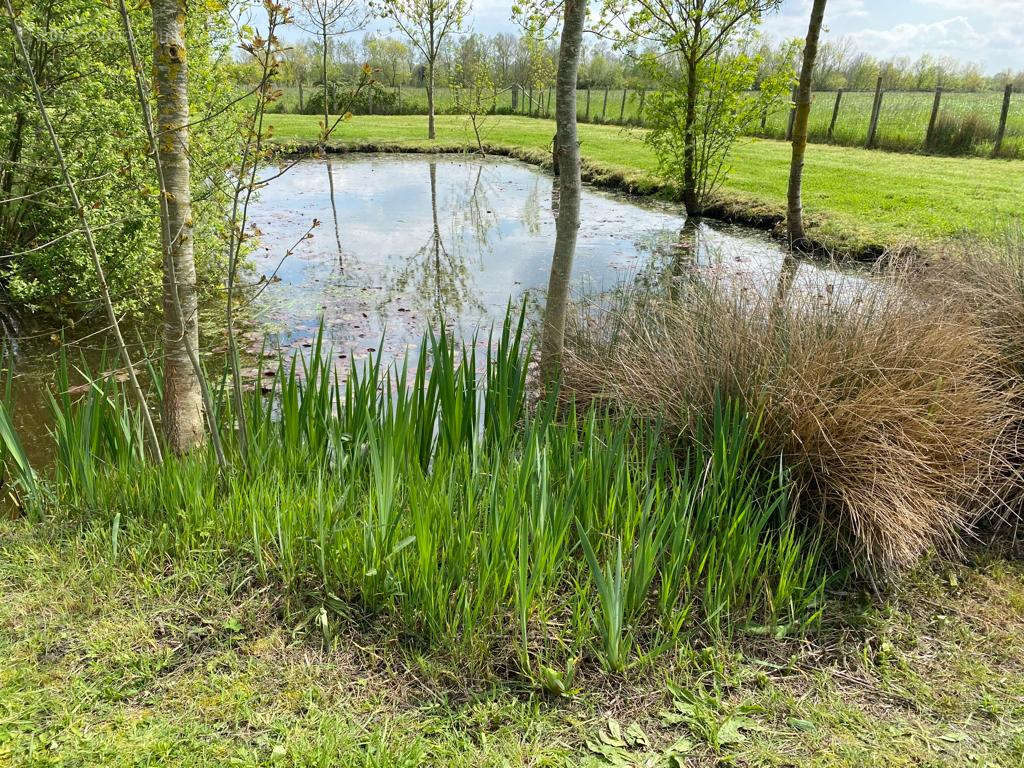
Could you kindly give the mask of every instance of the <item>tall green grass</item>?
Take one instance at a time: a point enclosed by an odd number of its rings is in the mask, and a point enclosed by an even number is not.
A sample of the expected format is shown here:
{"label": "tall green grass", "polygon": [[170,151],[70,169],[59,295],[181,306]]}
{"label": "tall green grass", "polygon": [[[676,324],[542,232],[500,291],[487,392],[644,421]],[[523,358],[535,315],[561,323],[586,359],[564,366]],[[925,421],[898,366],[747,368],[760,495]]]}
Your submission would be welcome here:
{"label": "tall green grass", "polygon": [[318,339],[308,359],[281,361],[269,395],[253,390],[245,400],[250,446],[245,460],[224,426],[230,469],[221,475],[212,454],[202,451],[155,465],[146,462],[136,413],[118,384],[100,381],[77,402],[59,393],[53,399],[57,463],[47,482],[52,492],[49,511],[82,518],[110,535],[110,551],[143,559],[168,556],[249,562],[259,579],[281,588],[295,604],[318,613],[324,626],[368,625],[412,645],[451,651],[473,669],[511,670],[553,690],[564,690],[579,663],[619,673],[691,638],[728,636],[745,631],[797,632],[818,618],[823,582],[822,552],[815,537],[799,528],[790,505],[790,482],[779,464],[762,464],[758,417],[723,399],[706,434],[684,437],[659,431],[657,423],[593,407],[560,409],[553,396],[531,403],[521,322],[507,322],[480,360],[445,334],[429,335],[409,363],[388,367],[379,358],[351,371],[343,385],[334,373],[332,357]]}

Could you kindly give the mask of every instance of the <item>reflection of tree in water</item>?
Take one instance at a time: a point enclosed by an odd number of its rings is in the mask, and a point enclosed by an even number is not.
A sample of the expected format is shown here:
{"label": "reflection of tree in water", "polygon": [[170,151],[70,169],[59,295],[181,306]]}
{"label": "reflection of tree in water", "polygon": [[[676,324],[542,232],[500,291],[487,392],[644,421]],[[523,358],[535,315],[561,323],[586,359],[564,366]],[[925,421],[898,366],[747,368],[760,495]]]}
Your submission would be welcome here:
{"label": "reflection of tree in water", "polygon": [[325,160],[329,184],[330,205],[332,209],[333,225],[336,244],[339,268],[344,269],[343,258],[343,252],[340,237],[339,221],[335,198],[335,188],[331,160],[328,156]]}
{"label": "reflection of tree in water", "polygon": [[465,200],[459,208],[462,212],[464,221],[469,224],[474,236],[478,252],[478,257],[481,261],[484,253],[491,250],[490,236],[492,231],[498,223],[498,218],[489,202],[487,185],[483,177],[484,164],[478,164],[474,182]]}
{"label": "reflection of tree in water", "polygon": [[[637,273],[631,285],[631,290],[639,290],[649,295],[668,296],[674,299],[678,298],[682,285],[695,276],[701,248],[706,247],[702,242],[699,218],[688,217],[677,235],[668,241],[656,242],[649,246],[652,256]],[[639,253],[647,249],[639,241],[636,246]]]}
{"label": "reflection of tree in water", "polygon": [[525,199],[521,218],[527,233],[531,236],[536,236],[541,232],[540,197],[539,178],[534,181],[534,185],[527,194]]}
{"label": "reflection of tree in water", "polygon": [[[469,309],[482,311],[482,304],[472,296],[466,259],[467,254],[462,247],[463,239],[458,231],[454,232],[448,245],[443,238],[438,215],[436,162],[429,162],[432,227],[426,242],[406,260],[405,264],[390,282],[389,301],[397,294],[411,292],[425,303],[433,317],[448,325]],[[487,206],[482,196],[479,173],[463,209],[477,243],[485,243],[493,222],[487,218]]]}

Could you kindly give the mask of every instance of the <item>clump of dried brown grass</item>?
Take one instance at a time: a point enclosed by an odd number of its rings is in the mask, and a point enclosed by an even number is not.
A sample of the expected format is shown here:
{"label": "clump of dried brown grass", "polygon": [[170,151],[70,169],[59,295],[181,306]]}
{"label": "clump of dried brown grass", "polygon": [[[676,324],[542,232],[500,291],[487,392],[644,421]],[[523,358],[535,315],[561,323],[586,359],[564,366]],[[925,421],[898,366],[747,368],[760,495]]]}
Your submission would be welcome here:
{"label": "clump of dried brown grass", "polygon": [[795,478],[802,510],[823,523],[859,571],[886,574],[905,569],[932,547],[955,549],[980,516],[996,508],[1006,487],[1007,457],[1014,454],[1021,409],[1014,379],[1007,374],[1002,349],[986,327],[961,310],[962,296],[951,302],[910,292],[904,279],[891,275],[871,279],[845,278],[811,287],[796,283],[788,292],[723,278],[692,278],[675,287],[670,298],[630,292],[598,311],[582,311],[573,322],[568,339],[564,392],[578,400],[605,400],[658,417],[692,435],[698,423],[708,422],[717,396],[731,397],[762,413],[765,459],[781,457]]}

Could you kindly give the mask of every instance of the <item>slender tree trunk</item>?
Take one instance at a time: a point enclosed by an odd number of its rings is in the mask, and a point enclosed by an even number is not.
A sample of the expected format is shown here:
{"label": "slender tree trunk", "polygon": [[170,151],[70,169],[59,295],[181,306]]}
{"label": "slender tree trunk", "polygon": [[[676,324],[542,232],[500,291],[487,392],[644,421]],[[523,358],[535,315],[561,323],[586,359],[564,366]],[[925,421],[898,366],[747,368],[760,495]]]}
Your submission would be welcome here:
{"label": "slender tree trunk", "polygon": [[685,208],[688,215],[699,215],[701,206],[697,191],[697,179],[696,166],[697,154],[696,121],[698,88],[697,77],[697,62],[692,54],[687,63],[687,89],[684,122],[684,183],[682,195]]}
{"label": "slender tree trunk", "polygon": [[827,0],[814,0],[806,40],[798,89],[792,137],[792,155],[788,189],[787,227],[790,248],[806,248],[806,238],[802,218],[802,174],[807,143],[809,114],[811,106],[811,84],[819,37]]}
{"label": "slender tree trunk", "polygon": [[183,453],[204,442],[204,412],[200,382],[193,369],[190,357],[198,348],[198,308],[195,265],[193,253],[189,145],[188,72],[185,39],[186,0],[153,0],[154,70],[157,96],[158,152],[166,189],[166,225],[163,230],[171,240],[166,249],[169,257],[165,266],[163,295],[164,318],[164,380],[163,425],[168,444],[177,452]]}
{"label": "slender tree trunk", "polygon": [[[173,238],[169,237],[167,209],[168,198],[164,174],[160,162],[157,131],[150,104],[145,75],[131,22],[126,0],[119,0],[118,4],[135,79],[136,89],[146,134],[153,157],[160,193],[161,247],[163,268],[169,271],[170,255],[168,249]],[[211,394],[199,358],[197,349],[187,349],[193,370],[200,383],[205,413],[211,416],[215,411]],[[222,472],[226,467],[226,462],[219,434],[219,425],[211,418],[207,420],[218,465]],[[181,305],[176,294],[173,299]]]}
{"label": "slender tree trunk", "polygon": [[322,144],[326,144],[326,137],[329,124],[329,106],[328,83],[328,31],[326,23],[322,27],[323,50],[322,55],[322,76],[323,98],[323,126],[322,130],[323,134],[321,140]]}
{"label": "slender tree trunk", "polygon": [[565,324],[571,274],[580,220],[581,175],[579,146],[577,135],[576,94],[577,76],[583,29],[586,12],[586,0],[565,0],[557,73],[556,124],[558,151],[557,164],[559,168],[559,207],[556,223],[556,236],[543,321],[543,333],[541,349],[541,374],[547,386],[555,383],[561,375],[564,346]]}
{"label": "slender tree trunk", "polygon": [[428,117],[428,138],[434,140],[436,136],[435,129],[434,84],[434,63],[432,59],[427,63],[427,95]]}

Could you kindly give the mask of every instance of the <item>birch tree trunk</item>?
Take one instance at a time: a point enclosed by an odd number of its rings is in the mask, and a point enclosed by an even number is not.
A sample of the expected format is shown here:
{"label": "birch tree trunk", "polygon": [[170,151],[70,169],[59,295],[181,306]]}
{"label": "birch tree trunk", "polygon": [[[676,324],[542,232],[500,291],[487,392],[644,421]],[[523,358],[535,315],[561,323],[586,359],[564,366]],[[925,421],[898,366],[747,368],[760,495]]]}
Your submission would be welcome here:
{"label": "birch tree trunk", "polygon": [[806,39],[797,95],[792,137],[792,155],[788,188],[787,229],[790,248],[805,248],[806,238],[802,218],[802,175],[808,135],[808,123],[811,104],[811,80],[826,3],[826,0],[814,0]]}
{"label": "birch tree trunk", "polygon": [[162,211],[164,218],[163,237],[167,238],[163,282],[164,395],[163,400],[163,427],[168,444],[178,453],[186,452],[204,441],[204,413],[200,383],[189,357],[198,351],[198,308],[195,265],[193,254],[189,148],[188,72],[185,39],[186,0],[152,0],[154,44],[154,74],[156,93],[158,137],[158,154],[164,177],[167,204]]}
{"label": "birch tree trunk", "polygon": [[586,15],[586,0],[565,0],[563,25],[561,35],[556,85],[556,129],[559,205],[556,223],[556,235],[543,322],[541,353],[541,375],[547,385],[553,384],[561,376],[564,347],[564,335],[570,280],[580,220],[581,175],[576,112],[576,88],[583,27]]}

